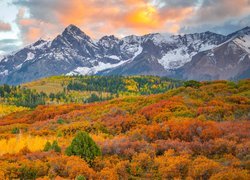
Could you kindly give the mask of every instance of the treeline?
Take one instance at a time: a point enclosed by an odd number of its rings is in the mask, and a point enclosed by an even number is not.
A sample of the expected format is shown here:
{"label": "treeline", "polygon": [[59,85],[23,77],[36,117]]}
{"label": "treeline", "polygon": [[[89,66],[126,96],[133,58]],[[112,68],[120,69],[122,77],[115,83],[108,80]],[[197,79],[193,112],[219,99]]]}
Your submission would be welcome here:
{"label": "treeline", "polygon": [[43,92],[38,93],[37,91],[26,88],[24,88],[20,86],[10,86],[5,84],[1,86],[0,87],[0,104],[6,104],[25,107],[34,108],[38,106],[39,105],[43,105],[53,103],[59,104],[62,103],[86,103],[97,102],[112,99],[113,97],[112,95],[104,97],[100,95],[95,93],[91,93],[88,97],[82,98],[83,97],[78,97],[78,98],[68,94],[66,91],[55,93],[51,93],[48,95]]}
{"label": "treeline", "polygon": [[91,93],[86,97],[76,97],[76,96],[69,93],[69,91],[63,91],[65,92],[51,93],[47,96],[49,100],[49,102],[64,103],[86,103],[99,102],[112,99],[114,98],[114,95],[111,94],[106,96],[102,96],[102,92],[96,93],[95,92]]}
{"label": "treeline", "polygon": [[112,94],[118,94],[116,95],[127,93],[133,93],[141,95],[156,94],[160,93],[165,92],[170,89],[172,89],[180,86],[184,83],[182,81],[170,79],[166,77],[144,76],[133,76],[129,77],[119,76],[74,76],[74,77],[69,83],[66,90],[87,91],[108,92]]}
{"label": "treeline", "polygon": [[42,105],[46,103],[46,98],[47,96],[44,92],[38,93],[34,90],[23,88],[19,86],[10,86],[5,84],[5,85],[0,86],[0,103],[10,104],[18,106],[28,107],[33,108],[37,106],[38,105]]}
{"label": "treeline", "polygon": [[[116,97],[127,95],[145,95],[162,93],[174,88],[181,86],[184,82],[177,80],[173,80],[165,77],[145,76],[133,76],[129,77],[119,76],[72,76],[70,80],[62,86],[65,87],[61,91],[47,94],[43,92],[37,92],[36,90],[25,87],[19,86],[14,86],[4,85],[0,86],[0,103],[26,107],[33,108],[39,105],[50,104],[73,103],[85,103],[98,102],[112,99]],[[87,92],[86,95],[76,95],[73,93],[74,91],[79,92]]]}

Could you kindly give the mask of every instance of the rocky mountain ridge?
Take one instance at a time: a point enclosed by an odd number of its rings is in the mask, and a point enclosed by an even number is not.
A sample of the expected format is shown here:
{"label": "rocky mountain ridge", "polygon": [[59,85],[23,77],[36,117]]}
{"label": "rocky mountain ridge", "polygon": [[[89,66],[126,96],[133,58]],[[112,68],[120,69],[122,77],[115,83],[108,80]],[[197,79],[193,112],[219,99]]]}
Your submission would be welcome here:
{"label": "rocky mountain ridge", "polygon": [[148,34],[143,36],[138,36],[132,35],[120,39],[112,35],[103,37],[97,41],[94,40],[74,25],[70,25],[59,35],[51,41],[40,40],[16,52],[6,56],[0,60],[0,83],[18,84],[49,76],[62,74],[69,75],[79,74],[84,75],[96,74],[101,75],[151,75],[166,76],[183,79],[207,80],[220,79],[236,79],[249,77],[250,61],[250,28],[248,27],[226,36],[207,31],[208,32],[180,35],[172,35],[161,33]]}

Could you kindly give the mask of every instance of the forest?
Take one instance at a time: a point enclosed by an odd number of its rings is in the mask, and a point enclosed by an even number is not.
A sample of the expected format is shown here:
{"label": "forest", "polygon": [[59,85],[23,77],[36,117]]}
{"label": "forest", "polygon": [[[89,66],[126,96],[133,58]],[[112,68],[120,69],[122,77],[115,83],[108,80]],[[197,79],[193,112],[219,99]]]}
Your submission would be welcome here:
{"label": "forest", "polygon": [[[52,77],[47,81],[43,80],[22,85],[18,87],[11,87],[3,86],[2,107],[12,106],[18,110],[7,112],[0,117],[0,179],[97,179],[197,179],[228,180],[235,179],[246,180],[250,179],[250,94],[250,79],[242,80],[237,82],[227,81],[219,81],[205,82],[189,81],[183,82],[156,77],[97,77],[77,76],[72,78],[62,77]],[[100,92],[112,94],[112,98],[96,102],[60,101],[54,104],[48,103],[51,91],[41,91],[52,85],[58,89],[52,93],[65,92],[65,97],[70,91],[79,92]],[[44,102],[33,106],[20,105],[15,103],[15,98],[27,96],[26,90],[38,95],[33,102],[44,98]],[[4,96],[7,90],[9,95]]]}
{"label": "forest", "polygon": [[19,106],[30,108],[34,108],[39,105],[52,104],[75,103],[88,103],[108,100],[112,99],[116,97],[134,95],[143,95],[156,94],[161,93],[174,88],[181,86],[184,82],[178,80],[174,80],[167,78],[148,76],[133,76],[129,77],[115,76],[69,76],[60,76],[56,77],[51,77],[47,78],[34,82],[26,84],[19,86],[10,86],[6,84],[0,86],[0,104]]}
{"label": "forest", "polygon": [[74,75],[73,80],[70,80],[68,85],[67,86],[67,90],[93,91],[102,92],[109,92],[118,96],[121,94],[131,93],[143,95],[155,94],[164,92],[170,89],[172,89],[178,87],[182,85],[182,81],[170,79],[165,77],[143,76],[132,76],[128,77],[120,76],[75,76]]}

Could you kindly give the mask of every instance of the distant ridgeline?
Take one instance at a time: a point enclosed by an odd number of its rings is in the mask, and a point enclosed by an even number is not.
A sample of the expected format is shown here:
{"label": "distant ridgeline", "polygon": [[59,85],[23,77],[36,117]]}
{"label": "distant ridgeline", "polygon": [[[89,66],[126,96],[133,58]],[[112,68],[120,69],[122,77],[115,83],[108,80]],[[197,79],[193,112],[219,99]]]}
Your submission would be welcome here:
{"label": "distant ridgeline", "polygon": [[128,77],[120,76],[55,76],[42,79],[19,86],[14,86],[4,85],[0,86],[0,104],[8,104],[33,108],[39,105],[50,104],[73,103],[86,103],[102,101],[111,99],[115,97],[120,97],[132,95],[145,95],[162,93],[175,88],[179,87],[183,85],[183,81],[170,79],[165,77],[147,76],[132,76]]}

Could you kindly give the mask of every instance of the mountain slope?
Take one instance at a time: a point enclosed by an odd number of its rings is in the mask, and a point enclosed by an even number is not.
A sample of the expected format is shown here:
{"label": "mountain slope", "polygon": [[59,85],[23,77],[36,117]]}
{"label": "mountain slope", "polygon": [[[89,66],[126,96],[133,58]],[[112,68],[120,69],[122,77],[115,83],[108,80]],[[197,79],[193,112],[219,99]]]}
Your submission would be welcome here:
{"label": "mountain slope", "polygon": [[198,52],[206,50],[216,46],[226,40],[226,37],[224,36],[209,32],[205,32],[203,33],[199,33],[184,35],[172,36],[161,34],[151,34],[142,36],[141,50],[140,54],[133,59],[114,69],[101,72],[100,74],[109,75],[113,74],[128,75],[140,74],[166,76],[172,76],[174,71],[175,70],[181,67],[186,63],[191,61],[193,55],[197,54]]}
{"label": "mountain slope", "polygon": [[62,34],[57,36],[52,42],[48,42],[41,40],[23,49],[12,55],[5,57],[0,63],[0,71],[2,72],[0,75],[1,79],[1,83],[7,82],[11,84],[17,84],[22,82],[26,82],[43,77],[55,75],[65,74],[75,70],[79,67],[91,68],[100,64],[104,66],[107,60],[111,65],[120,62],[119,60],[111,58],[103,58],[103,53],[97,44],[94,43],[89,36],[84,33],[78,28],[75,26],[71,25],[66,28]]}
{"label": "mountain slope", "polygon": [[179,70],[180,78],[185,79],[207,80],[220,79],[238,79],[242,77],[249,78],[250,64],[250,28],[245,28],[241,30],[228,36],[227,41],[218,46],[207,51],[201,52],[195,55],[192,59],[192,61],[186,64]]}
{"label": "mountain slope", "polygon": [[198,33],[182,35],[172,35],[161,33],[149,34],[142,36],[131,35],[120,39],[114,36],[105,36],[97,41],[93,40],[76,26],[70,25],[59,35],[51,41],[40,40],[10,55],[6,56],[0,60],[0,84],[6,83],[11,84],[18,84],[49,76],[65,74],[70,75],[90,75],[94,74],[103,75],[154,75],[174,77],[186,79],[209,80],[216,79],[236,79],[244,77],[249,77],[249,53],[250,41],[249,34],[250,28],[248,27],[226,36],[210,32]]}

